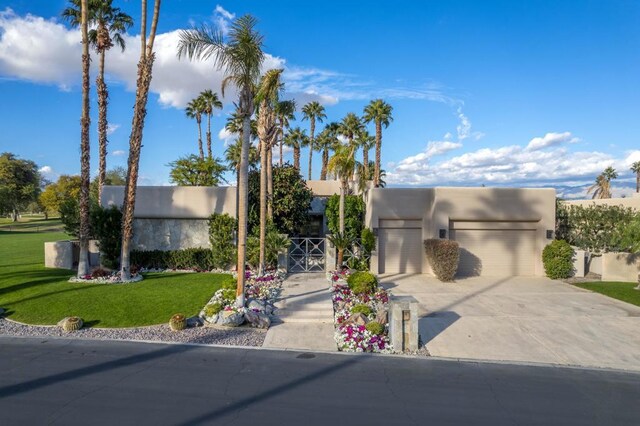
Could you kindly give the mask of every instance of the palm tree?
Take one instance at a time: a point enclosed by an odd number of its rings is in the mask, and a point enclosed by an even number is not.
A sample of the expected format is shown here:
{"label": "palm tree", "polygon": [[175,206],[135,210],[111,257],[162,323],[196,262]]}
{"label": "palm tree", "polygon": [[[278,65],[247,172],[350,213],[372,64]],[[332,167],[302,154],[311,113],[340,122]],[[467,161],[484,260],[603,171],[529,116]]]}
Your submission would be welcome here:
{"label": "palm tree", "polygon": [[260,162],[261,166],[260,177],[260,191],[259,202],[260,206],[259,257],[258,274],[263,275],[265,268],[265,250],[267,217],[267,186],[268,172],[270,159],[268,154],[271,150],[273,142],[277,137],[278,130],[276,119],[276,107],[278,103],[278,96],[283,87],[281,81],[282,69],[268,70],[262,78],[255,99],[258,104],[258,131],[260,151]]}
{"label": "palm tree", "polygon": [[332,122],[327,124],[317,139],[319,149],[322,150],[322,163],[320,176],[320,180],[326,180],[327,176],[327,167],[329,159],[329,151],[334,149],[340,143],[337,137],[338,134],[339,124],[335,122]]}
{"label": "palm tree", "polygon": [[290,120],[295,120],[296,104],[294,100],[287,100],[279,102],[276,108],[276,113],[278,118],[279,130],[279,164],[281,168],[283,165],[283,149],[285,137],[285,129],[289,127]]}
{"label": "palm tree", "polygon": [[206,90],[200,93],[199,97],[202,101],[203,105],[203,111],[207,116],[207,131],[206,135],[207,139],[207,146],[208,158],[212,158],[212,148],[211,125],[211,118],[213,113],[215,109],[222,109],[223,105],[219,99],[218,95],[211,90]]}
{"label": "palm tree", "polygon": [[[362,129],[356,136],[355,142],[358,148],[362,148],[363,152],[363,167],[364,177],[368,180],[370,175],[369,170],[369,159],[368,155],[369,151],[374,145],[376,141],[374,137],[370,135],[366,129]],[[374,172],[374,179],[375,177],[375,170]]]}
{"label": "palm tree", "polygon": [[302,109],[303,115],[303,121],[307,119],[310,121],[310,140],[308,144],[309,148],[309,165],[308,180],[312,180],[312,155],[316,145],[315,142],[315,128],[316,120],[321,122],[326,118],[325,109],[321,104],[316,101],[312,101],[304,106]]}
{"label": "palm tree", "polygon": [[[243,140],[243,127],[244,119],[237,109],[228,117],[225,125],[225,129],[231,133],[238,135],[240,140]],[[257,121],[251,118],[250,131],[250,140],[257,138]]]}
{"label": "palm tree", "polygon": [[200,159],[204,159],[204,154],[202,138],[202,128],[201,130],[202,115],[205,111],[205,103],[201,97],[198,97],[191,100],[187,105],[185,112],[186,116],[189,118],[195,119],[198,127],[198,143],[199,153]]}
{"label": "palm tree", "polygon": [[640,161],[635,161],[631,166],[630,170],[636,174],[636,192],[640,194]]}
{"label": "palm tree", "polygon": [[592,199],[607,199],[612,197],[611,188],[611,180],[615,179],[619,176],[613,167],[609,166],[596,178],[596,183],[587,189],[587,194],[593,192]]}
{"label": "palm tree", "polygon": [[294,165],[293,163],[295,169],[300,170],[300,153],[301,147],[306,145],[308,138],[305,131],[299,127],[291,129],[285,139],[285,144],[293,149]]}
{"label": "palm tree", "polygon": [[328,237],[329,241],[336,247],[337,251],[337,265],[338,269],[342,267],[344,256],[345,250],[349,248],[353,243],[353,239],[347,235],[343,232],[339,232]]}
{"label": "palm tree", "polygon": [[[126,45],[122,34],[133,25],[133,19],[119,9],[112,6],[112,0],[88,0],[88,25],[96,25],[95,29],[88,30],[88,39],[91,46],[95,49],[99,56],[99,70],[96,80],[96,84],[98,99],[98,126],[99,160],[98,183],[98,199],[100,199],[106,178],[107,132],[108,123],[107,118],[108,91],[104,76],[105,60],[106,52],[116,43],[124,52]],[[74,27],[80,25],[80,12],[81,0],[70,0],[71,6],[65,9],[61,15]]]}
{"label": "palm tree", "polygon": [[82,0],[80,8],[81,12],[80,24],[82,40],[82,105],[81,128],[81,174],[80,197],[79,205],[80,209],[80,220],[79,235],[80,249],[77,276],[82,277],[89,273],[88,248],[90,235],[89,210],[90,182],[90,142],[89,138],[90,118],[89,92],[90,88],[89,76],[90,66],[88,29],[89,21],[88,0]]}
{"label": "palm tree", "polygon": [[364,121],[368,123],[372,121],[375,123],[376,133],[376,152],[374,178],[374,187],[380,187],[379,175],[380,177],[381,157],[382,131],[382,125],[384,125],[386,129],[393,120],[392,113],[393,107],[381,99],[377,99],[372,101],[364,108]]}
{"label": "palm tree", "polygon": [[244,307],[244,296],[248,203],[248,165],[250,145],[251,116],[254,112],[254,90],[259,80],[261,70],[265,55],[262,49],[263,45],[263,37],[255,30],[256,19],[249,15],[245,15],[237,19],[232,23],[228,33],[228,40],[225,44],[223,33],[204,24],[198,29],[181,31],[178,52],[178,57],[187,56],[191,59],[206,59],[213,58],[215,65],[220,69],[224,70],[225,76],[221,87],[223,97],[226,87],[230,84],[236,86],[239,92],[238,111],[243,120],[242,144],[238,188],[239,195],[238,224],[238,247],[236,304],[240,307]]}
{"label": "palm tree", "polygon": [[141,13],[141,25],[140,32],[141,50],[138,65],[136,95],[129,144],[129,151],[127,177],[124,190],[122,224],[121,275],[122,280],[130,280],[130,249],[133,232],[133,217],[135,204],[140,155],[142,144],[143,132],[147,109],[148,95],[152,76],[152,72],[155,55],[153,50],[159,17],[161,0],[154,0],[154,8],[149,35],[147,40],[147,0],[142,0]]}
{"label": "palm tree", "polygon": [[354,158],[355,146],[351,145],[339,145],[336,149],[328,164],[328,170],[336,175],[341,182],[339,206],[339,230],[341,234],[344,234],[344,210],[345,196],[348,191],[348,185],[349,181],[352,177],[357,166],[356,162]]}

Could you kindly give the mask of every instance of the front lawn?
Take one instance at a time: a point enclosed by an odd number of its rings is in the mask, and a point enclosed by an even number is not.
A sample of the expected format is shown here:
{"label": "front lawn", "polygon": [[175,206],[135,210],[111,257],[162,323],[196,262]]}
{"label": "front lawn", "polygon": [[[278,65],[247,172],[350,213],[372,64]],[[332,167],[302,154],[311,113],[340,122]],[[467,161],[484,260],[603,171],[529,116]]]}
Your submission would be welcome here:
{"label": "front lawn", "polygon": [[579,283],[574,285],[582,288],[603,294],[610,297],[629,303],[640,306],[640,290],[636,290],[634,289],[639,283],[617,282],[590,282],[588,283]]}
{"label": "front lawn", "polygon": [[127,284],[87,284],[66,282],[74,271],[44,268],[44,242],[68,239],[66,235],[61,233],[20,231],[12,232],[0,230],[0,306],[8,311],[7,316],[12,319],[29,324],[50,325],[67,316],[81,316],[87,325],[101,327],[131,327],[166,323],[172,315],[179,312],[189,316],[197,314],[228,276],[223,274],[163,273],[145,274],[142,282]]}

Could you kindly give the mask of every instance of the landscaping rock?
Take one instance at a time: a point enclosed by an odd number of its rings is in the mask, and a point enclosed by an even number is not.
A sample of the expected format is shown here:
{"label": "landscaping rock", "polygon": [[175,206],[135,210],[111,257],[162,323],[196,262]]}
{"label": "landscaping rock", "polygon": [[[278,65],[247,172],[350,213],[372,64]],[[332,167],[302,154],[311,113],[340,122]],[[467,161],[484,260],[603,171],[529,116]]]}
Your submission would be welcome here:
{"label": "landscaping rock", "polygon": [[346,302],[344,301],[338,301],[334,304],[336,305],[336,310],[343,310],[345,308]]}
{"label": "landscaping rock", "polygon": [[380,308],[376,313],[376,322],[377,322],[383,325],[386,325],[388,321],[388,313],[384,308]]}
{"label": "landscaping rock", "polygon": [[249,323],[251,327],[265,329],[269,328],[271,322],[270,317],[266,314],[259,312],[255,312],[249,309],[244,316],[247,322]]}
{"label": "landscaping rock", "polygon": [[199,327],[204,325],[204,320],[201,318],[197,316],[195,316],[187,318],[187,327]]}
{"label": "landscaping rock", "polygon": [[344,323],[344,324],[365,325],[369,322],[367,316],[362,313],[355,313],[350,316]]}
{"label": "landscaping rock", "polygon": [[0,316],[1,316],[5,313],[5,309],[4,308],[0,308]]}
{"label": "landscaping rock", "polygon": [[248,299],[247,304],[248,309],[256,309],[262,312],[266,312],[265,306],[265,302],[255,299]]}
{"label": "landscaping rock", "polygon": [[230,311],[223,311],[218,315],[217,324],[220,325],[230,327],[235,327],[239,326],[245,321],[244,314],[240,312]]}

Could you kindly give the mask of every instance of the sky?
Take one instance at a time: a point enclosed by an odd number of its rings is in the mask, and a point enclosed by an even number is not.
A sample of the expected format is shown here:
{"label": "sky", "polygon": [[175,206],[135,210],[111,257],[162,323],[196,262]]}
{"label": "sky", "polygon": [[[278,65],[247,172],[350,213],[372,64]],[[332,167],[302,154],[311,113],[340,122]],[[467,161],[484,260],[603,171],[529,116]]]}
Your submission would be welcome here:
{"label": "sky", "polygon": [[[340,121],[349,111],[361,115],[369,100],[381,98],[393,106],[393,122],[383,132],[382,164],[388,186],[478,186],[555,187],[563,198],[583,198],[597,175],[609,165],[617,169],[620,178],[613,182],[614,196],[628,196],[635,191],[635,179],[628,167],[640,157],[640,2],[631,0],[571,1],[377,1],[326,1],[319,2],[244,0],[232,1],[166,0],[162,3],[156,47],[156,57],[142,148],[140,185],[170,185],[168,162],[197,151],[197,123],[184,115],[185,104],[205,88],[219,92],[223,74],[211,63],[176,58],[179,31],[205,22],[225,32],[233,19],[248,13],[258,18],[258,30],[265,36],[265,69],[284,68],[285,99],[295,99],[299,106],[314,99],[326,106],[327,121]],[[79,172],[81,93],[80,34],[59,17],[67,2],[60,0],[0,0],[0,152],[8,151],[36,162],[47,179]],[[126,166],[139,46],[140,1],[114,0],[114,4],[132,16],[137,24],[126,34],[127,48],[124,53],[115,48],[107,53],[106,73],[110,92],[108,167]],[[233,91],[225,95],[223,110],[213,117],[214,155],[221,157],[234,136],[222,130],[235,101]],[[97,173],[97,99],[92,86],[92,173]],[[319,178],[321,156],[315,153],[313,177]],[[293,126],[310,127],[299,112]],[[302,165],[306,165],[308,150],[303,149]],[[92,63],[93,79],[97,62]]]}

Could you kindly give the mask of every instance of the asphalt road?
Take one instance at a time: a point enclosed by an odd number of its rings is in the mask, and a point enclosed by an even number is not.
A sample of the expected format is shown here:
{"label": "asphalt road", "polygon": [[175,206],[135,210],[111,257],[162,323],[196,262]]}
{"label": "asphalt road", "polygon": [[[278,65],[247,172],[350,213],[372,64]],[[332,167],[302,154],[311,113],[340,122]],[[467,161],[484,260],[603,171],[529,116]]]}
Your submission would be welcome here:
{"label": "asphalt road", "polygon": [[330,354],[97,341],[13,338],[0,337],[0,425],[35,424],[91,425],[164,424],[343,425],[426,425],[640,425],[640,374],[611,371],[464,362],[379,356]]}

